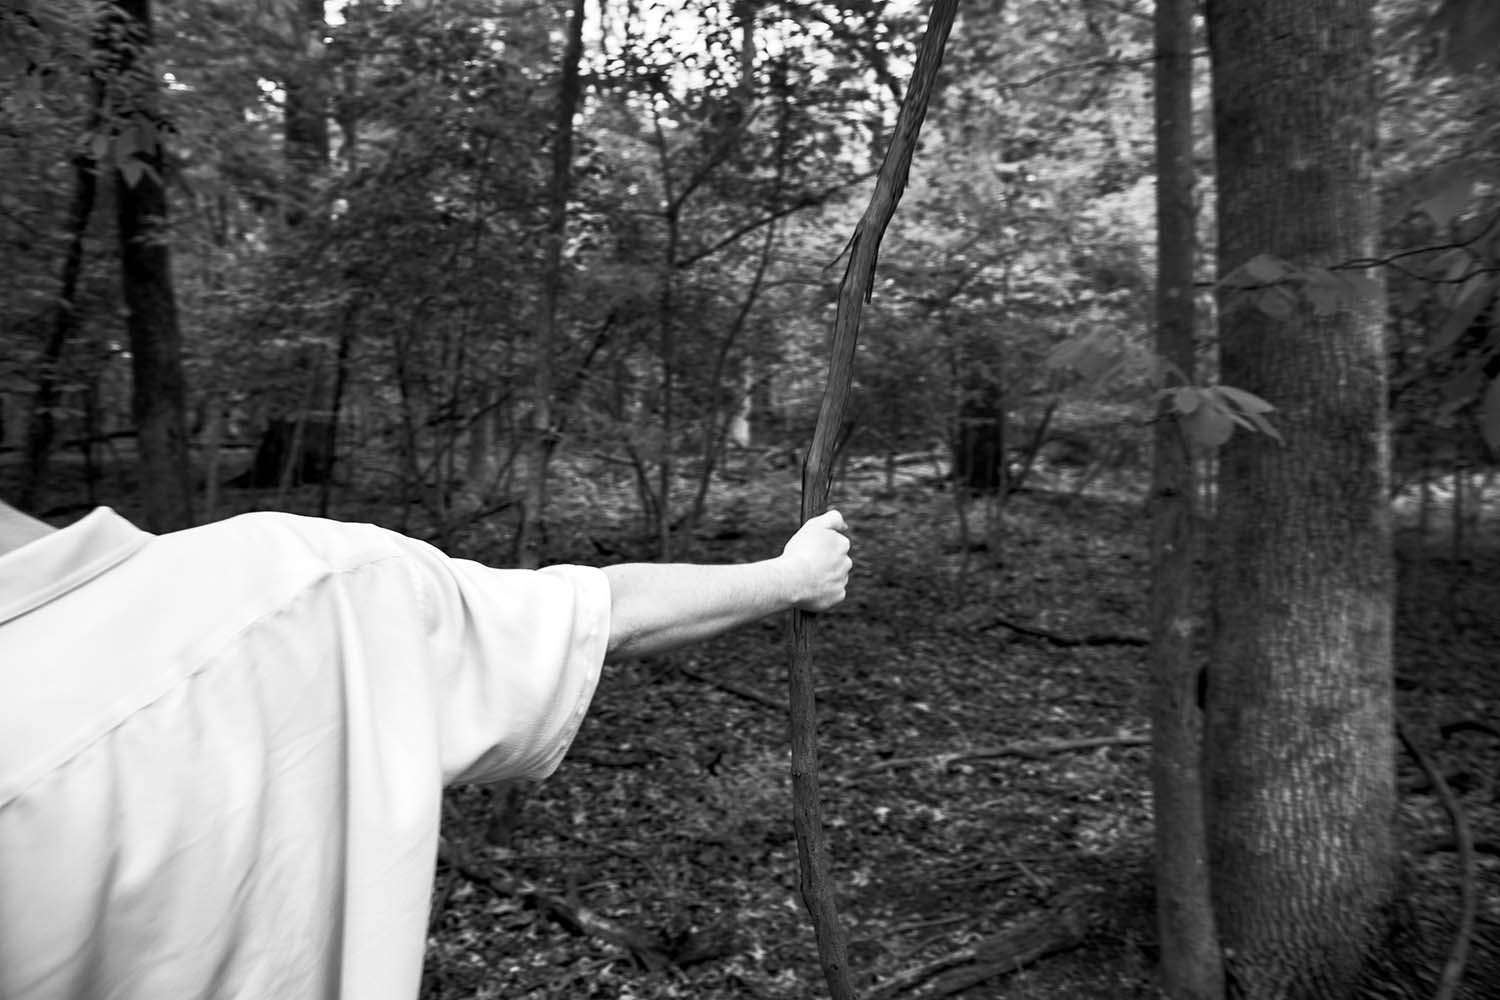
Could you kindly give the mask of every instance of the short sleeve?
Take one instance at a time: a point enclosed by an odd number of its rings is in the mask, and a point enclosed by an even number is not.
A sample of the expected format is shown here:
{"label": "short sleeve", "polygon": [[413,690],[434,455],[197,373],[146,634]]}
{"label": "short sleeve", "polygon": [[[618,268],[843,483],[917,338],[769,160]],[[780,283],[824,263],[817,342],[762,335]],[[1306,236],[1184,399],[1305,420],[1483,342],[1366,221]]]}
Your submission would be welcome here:
{"label": "short sleeve", "polygon": [[489,568],[473,561],[448,558],[424,545],[415,563],[424,605],[443,775],[445,783],[545,778],[557,768],[580,726],[596,688],[609,637],[611,595],[606,575],[595,567],[557,566],[537,571]]}

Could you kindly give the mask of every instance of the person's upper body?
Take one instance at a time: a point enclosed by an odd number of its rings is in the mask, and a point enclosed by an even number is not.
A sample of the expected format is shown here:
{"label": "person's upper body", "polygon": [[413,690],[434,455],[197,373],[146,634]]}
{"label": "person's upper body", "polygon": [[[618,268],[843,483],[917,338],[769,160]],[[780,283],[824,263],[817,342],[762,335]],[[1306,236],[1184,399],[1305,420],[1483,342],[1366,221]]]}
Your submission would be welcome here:
{"label": "person's upper body", "polygon": [[55,532],[0,504],[0,1000],[71,998],[327,998],[411,1000],[417,994],[444,784],[545,777],[557,767],[585,714],[606,656],[670,649],[792,605],[822,610],[840,600],[849,562],[836,513],[807,524],[777,559],[735,566],[564,566],[535,571],[489,569],[377,527],[275,514],[252,514],[162,537],[146,534],[105,508]]}

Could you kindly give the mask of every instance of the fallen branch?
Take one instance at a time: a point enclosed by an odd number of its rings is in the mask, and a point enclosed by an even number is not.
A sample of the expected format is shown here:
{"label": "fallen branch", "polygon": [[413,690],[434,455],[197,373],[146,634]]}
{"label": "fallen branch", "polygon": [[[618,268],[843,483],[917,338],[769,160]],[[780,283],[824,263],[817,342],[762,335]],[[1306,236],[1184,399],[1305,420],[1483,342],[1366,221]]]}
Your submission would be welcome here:
{"label": "fallen branch", "polygon": [[1472,720],[1462,720],[1440,726],[1439,732],[1441,740],[1446,741],[1458,733],[1470,732],[1488,736],[1500,740],[1500,730],[1484,723]]}
{"label": "fallen branch", "polygon": [[[1430,854],[1460,851],[1460,847],[1456,839],[1452,837],[1438,837],[1419,847],[1416,852],[1420,854]],[[1476,855],[1482,854],[1500,858],[1500,841],[1476,840],[1471,845]]]}
{"label": "fallen branch", "polygon": [[852,778],[914,766],[933,765],[945,769],[960,763],[1008,757],[1018,757],[1028,759],[1041,759],[1058,754],[1109,747],[1129,747],[1150,745],[1150,736],[1138,734],[1121,734],[1113,736],[1051,741],[1018,742],[1004,745],[961,752],[888,759],[851,772],[847,777]]}
{"label": "fallen branch", "polygon": [[1091,910],[1088,893],[1082,890],[1070,890],[1059,895],[1042,911],[1025,917],[999,933],[919,966],[896,974],[871,991],[869,1000],[884,1000],[935,980],[933,987],[922,994],[923,1000],[933,1000],[955,994],[992,978],[1014,972],[1041,959],[1080,946],[1090,930]]}
{"label": "fallen branch", "polygon": [[711,677],[687,666],[677,666],[678,671],[689,678],[781,713],[786,709],[786,701],[765,694],[754,688],[726,678]]}
{"label": "fallen branch", "polygon": [[466,860],[448,840],[441,840],[438,859],[471,883],[489,890],[498,896],[516,899],[576,935],[591,937],[626,949],[647,971],[658,971],[673,963],[675,957],[664,950],[664,943],[657,935],[613,921],[584,907],[574,905],[524,880],[480,868]]}
{"label": "fallen branch", "polygon": [[1432,783],[1447,814],[1452,827],[1459,857],[1460,873],[1460,907],[1455,935],[1433,1000],[1454,1000],[1463,977],[1474,930],[1478,906],[1476,861],[1472,833],[1461,805],[1441,773],[1426,754],[1411,740],[1402,724],[1398,721],[1396,729],[1399,741]]}
{"label": "fallen branch", "polygon": [[977,631],[985,632],[1002,627],[1021,635],[1044,641],[1052,645],[1062,647],[1103,646],[1149,646],[1149,640],[1143,637],[1112,634],[1093,634],[1082,637],[1069,637],[1040,627],[1021,624],[1002,617],[995,617],[985,625],[977,627]]}

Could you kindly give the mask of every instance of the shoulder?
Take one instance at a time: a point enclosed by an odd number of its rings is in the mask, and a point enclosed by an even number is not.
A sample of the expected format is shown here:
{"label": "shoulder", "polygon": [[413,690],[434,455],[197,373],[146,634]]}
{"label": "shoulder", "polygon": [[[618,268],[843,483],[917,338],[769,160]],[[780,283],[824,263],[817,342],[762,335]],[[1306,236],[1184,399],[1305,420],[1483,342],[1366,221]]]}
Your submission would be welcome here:
{"label": "shoulder", "polygon": [[251,512],[160,537],[154,541],[159,549],[211,559],[245,557],[254,562],[315,562],[337,571],[380,560],[427,554],[430,546],[380,526],[275,512]]}

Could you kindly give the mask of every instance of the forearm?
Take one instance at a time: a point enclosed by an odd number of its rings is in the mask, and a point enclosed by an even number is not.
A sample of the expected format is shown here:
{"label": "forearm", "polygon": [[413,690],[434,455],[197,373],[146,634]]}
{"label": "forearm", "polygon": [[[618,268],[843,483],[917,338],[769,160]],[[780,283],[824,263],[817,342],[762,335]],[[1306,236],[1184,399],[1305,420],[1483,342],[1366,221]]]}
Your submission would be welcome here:
{"label": "forearm", "polygon": [[795,592],[793,576],[779,558],[759,562],[725,565],[628,563],[603,568],[611,586],[612,608],[608,655],[618,658],[651,655],[700,641],[793,607],[804,596]]}

